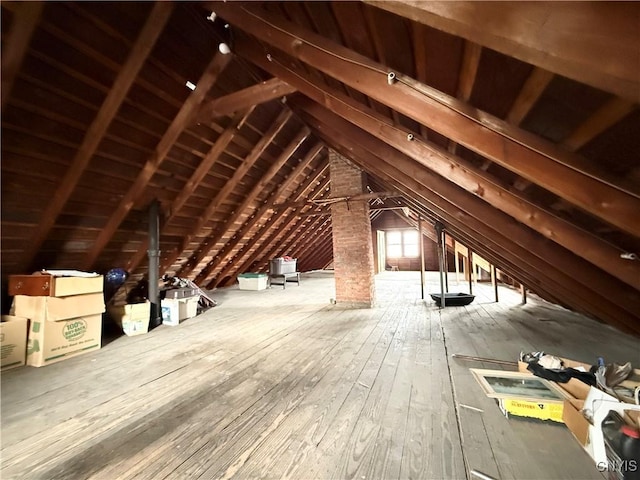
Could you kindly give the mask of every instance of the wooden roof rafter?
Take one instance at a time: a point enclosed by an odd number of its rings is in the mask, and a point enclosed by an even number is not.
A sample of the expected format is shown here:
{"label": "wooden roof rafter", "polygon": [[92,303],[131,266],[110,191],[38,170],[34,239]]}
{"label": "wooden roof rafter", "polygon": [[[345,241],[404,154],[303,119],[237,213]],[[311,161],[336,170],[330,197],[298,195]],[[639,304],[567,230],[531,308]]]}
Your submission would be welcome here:
{"label": "wooden roof rafter", "polygon": [[[206,256],[222,239],[225,233],[234,232],[231,239],[233,242],[240,234],[234,231],[234,225],[242,215],[252,210],[252,205],[260,194],[265,190],[268,184],[278,172],[289,160],[294,153],[309,136],[310,131],[305,125],[289,143],[278,158],[263,175],[258,182],[246,196],[241,204],[236,208],[234,212],[225,222],[223,226],[219,231],[213,231],[205,241],[206,247],[202,248],[202,255]],[[199,284],[205,280],[217,265],[215,256],[196,276],[195,282]],[[257,218],[257,213],[255,210],[253,213],[249,213],[249,217]],[[258,212],[262,209],[258,208]]]}
{"label": "wooden roof rafter", "polygon": [[[250,267],[253,271],[262,269],[254,264],[257,259],[262,259],[264,266],[264,261],[273,258],[274,249],[281,248],[287,237],[296,236],[293,232],[298,226],[292,213],[283,211],[274,214],[270,223],[262,228],[260,233],[256,238],[256,244],[252,254],[251,249],[242,249],[238,254],[236,261],[228,262],[225,266],[207,285],[211,286],[218,285],[229,275],[233,278]],[[322,195],[323,191],[330,181],[327,168],[321,168],[312,175],[313,181],[307,181],[296,190],[296,195],[306,194],[311,196]],[[265,238],[270,231],[272,236],[269,238]],[[315,188],[310,188],[315,184]],[[244,258],[243,263],[239,263]],[[291,227],[292,223],[296,224]]]}
{"label": "wooden roof rafter", "polygon": [[[286,109],[280,112],[278,116],[267,131],[257,143],[246,157],[240,167],[235,170],[232,176],[229,180],[211,201],[205,210],[200,216],[188,235],[183,238],[180,250],[167,255],[161,263],[160,273],[162,274],[172,266],[182,251],[186,250],[189,244],[203,228],[217,210],[240,183],[242,179],[257,161],[268,146],[282,129],[291,117],[292,113]],[[177,275],[180,276],[187,276],[205,256],[201,254],[202,250],[196,250],[179,269]],[[202,244],[199,248],[206,248],[207,245]]]}
{"label": "wooden roof rafter", "polygon": [[[467,232],[466,238],[482,238],[485,245],[492,245],[491,251],[502,256],[517,265],[526,266],[527,271],[535,272],[533,278],[544,278],[565,291],[571,304],[578,310],[591,309],[622,328],[633,329],[635,314],[631,313],[634,307],[621,305],[612,299],[619,296],[625,298],[624,302],[639,303],[637,291],[618,282],[615,286],[611,279],[605,279],[600,271],[596,271],[592,265],[567,255],[566,251],[548,242],[541,242],[538,236],[524,226],[501,219],[503,214],[485,203],[470,199],[467,194],[425,170],[416,170],[402,154],[386,147],[382,142],[361,131],[352,130],[346,133],[343,125],[320,123],[310,116],[306,116],[305,120],[327,144],[333,148],[339,143],[343,151],[349,152],[348,158],[359,159],[357,163],[378,177],[385,179],[390,175],[411,189],[413,195],[435,212],[448,224],[456,225],[458,229]],[[570,278],[581,284],[583,290],[577,291],[565,288]],[[526,278],[520,273],[520,278]]]}
{"label": "wooden roof rafter", "polygon": [[40,222],[31,239],[29,247],[25,250],[20,264],[23,269],[27,269],[34,260],[37,253],[76,187],[81,177],[87,168],[100,143],[105,136],[108,128],[115,117],[130,88],[134,83],[139,72],[164,28],[172,11],[172,5],[164,2],[156,2],[145,25],[142,30],[125,63],[120,70],[113,85],[88,129],[81,144],[54,195],[44,211]]}
{"label": "wooden roof rafter", "polygon": [[241,241],[250,242],[255,241],[255,236],[250,238],[249,234],[252,228],[267,217],[274,203],[291,185],[296,179],[312,162],[320,152],[323,147],[321,143],[316,143],[282,183],[275,189],[263,203],[258,210],[252,214],[235,234],[216,254],[208,266],[209,276],[221,265]]}
{"label": "wooden roof rafter", "polygon": [[44,2],[35,1],[37,2],[16,2],[14,5],[10,2],[4,4],[12,7],[14,18],[6,42],[3,46],[2,63],[1,67],[2,71],[1,90],[1,106],[4,107],[13,87],[23,61],[27,53],[32,36],[40,19],[43,10]]}
{"label": "wooden roof rafter", "polygon": [[[258,244],[253,253],[240,265],[229,264],[223,268],[216,278],[212,279],[207,285],[208,289],[216,286],[220,286],[220,282],[225,278],[227,273],[233,271],[237,274],[246,271],[254,266],[254,262],[259,258],[271,258],[279,247],[281,238],[291,235],[291,230],[295,229],[289,226],[297,221],[294,213],[284,210],[274,214],[271,218],[269,224],[264,227],[255,239]],[[310,176],[307,180],[300,184],[290,198],[299,198],[303,196],[307,196],[311,198],[315,198],[323,194],[330,180],[327,171],[328,166],[326,165]],[[277,233],[270,238],[260,243],[260,240],[269,233],[278,222],[280,222]],[[320,182],[319,186],[316,184],[323,175],[325,180]],[[315,183],[317,188],[311,188]],[[310,188],[311,192],[307,193]]]}
{"label": "wooden roof rafter", "polygon": [[[567,2],[551,6],[545,2],[420,2],[401,0],[392,2],[365,0],[365,3],[470,40],[484,46],[555,73],[583,82],[635,102],[640,99],[640,81],[636,73],[640,70],[640,45],[637,40],[637,26],[640,22],[640,11],[631,3],[622,2],[615,5],[584,2]],[[512,18],[526,18],[527,22],[513,22]],[[607,58],[606,65],[601,61]]]}
{"label": "wooden roof rafter", "polygon": [[188,125],[191,117],[219,76],[231,59],[230,55],[216,54],[211,61],[198,81],[199,88],[193,91],[184,103],[156,147],[155,151],[147,160],[142,169],[138,174],[133,184],[124,196],[105,226],[100,232],[93,246],[84,259],[82,269],[91,270],[98,256],[109,241],[136,201],[144,193],[144,188],[165,159],[171,148],[181,133]]}
{"label": "wooden roof rafter", "polygon": [[[400,74],[396,75],[397,81],[388,86],[388,73],[384,66],[308,31],[282,21],[261,10],[226,4],[215,4],[217,9],[227,20],[271,45],[278,48],[395,109],[420,123],[428,125],[442,134],[525,178],[536,182],[548,190],[623,230],[640,236],[640,223],[633,221],[640,206],[640,196],[632,186],[603,181],[578,167],[580,159],[528,133],[517,129],[486,113],[479,114],[464,104]],[[594,199],[607,198],[606,204]]]}
{"label": "wooden roof rafter", "polygon": [[[620,258],[620,250],[587,232],[541,208],[503,186],[488,174],[459,157],[454,156],[427,141],[421,140],[407,141],[407,131],[397,127],[390,121],[324,85],[319,85],[308,77],[303,77],[302,72],[293,72],[284,68],[281,62],[273,61],[267,62],[260,56],[254,54],[252,49],[245,48],[241,42],[238,45],[238,52],[272,73],[286,79],[308,97],[327,105],[338,115],[368,132],[373,133],[388,144],[410,156],[423,165],[455,183],[469,192],[480,197],[491,204],[533,228],[548,238],[585,257],[608,272],[633,285],[637,285],[640,280],[639,267]],[[289,104],[294,105],[302,99],[291,98]]]}
{"label": "wooden roof rafter", "polygon": [[[479,64],[482,53],[482,46],[467,40],[464,45],[461,71],[458,84],[457,97],[463,102],[468,103],[471,96],[476,79]],[[449,141],[448,151],[455,154],[457,149],[457,142]]]}
{"label": "wooden roof rafter", "polygon": [[[164,213],[161,223],[161,234],[172,221],[180,211],[189,198],[193,194],[204,179],[207,174],[215,164],[248,118],[253,110],[251,109],[239,112],[233,117],[230,123],[224,131],[217,139],[200,163],[192,175],[187,181],[183,188]],[[147,252],[148,242],[148,238],[145,239],[127,265],[127,270],[134,270],[144,258]]]}

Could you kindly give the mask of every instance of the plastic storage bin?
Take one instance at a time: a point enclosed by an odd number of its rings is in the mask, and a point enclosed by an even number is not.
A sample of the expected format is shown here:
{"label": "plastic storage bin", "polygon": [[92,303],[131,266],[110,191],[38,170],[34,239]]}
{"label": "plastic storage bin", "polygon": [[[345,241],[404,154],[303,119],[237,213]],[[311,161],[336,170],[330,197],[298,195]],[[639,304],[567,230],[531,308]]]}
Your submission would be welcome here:
{"label": "plastic storage bin", "polygon": [[267,274],[261,273],[245,273],[238,275],[239,290],[263,290],[267,288],[268,278]]}
{"label": "plastic storage bin", "polygon": [[297,259],[286,260],[283,258],[277,258],[270,261],[270,275],[282,275],[288,273],[295,273],[297,269]]}

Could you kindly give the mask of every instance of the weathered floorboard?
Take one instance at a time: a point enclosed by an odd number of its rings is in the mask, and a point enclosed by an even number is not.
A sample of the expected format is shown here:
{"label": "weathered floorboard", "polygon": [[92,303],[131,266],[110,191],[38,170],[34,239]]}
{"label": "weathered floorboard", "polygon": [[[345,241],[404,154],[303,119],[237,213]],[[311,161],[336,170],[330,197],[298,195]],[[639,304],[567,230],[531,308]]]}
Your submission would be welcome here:
{"label": "weathered floorboard", "polygon": [[[377,305],[371,309],[345,309],[328,301],[335,296],[332,272],[306,273],[300,285],[285,290],[241,291],[234,287],[213,292],[220,305],[176,327],[161,326],[144,336],[117,338],[95,352],[42,368],[23,367],[2,373],[2,479],[91,479],[260,478],[464,478],[472,468],[499,479],[534,478],[602,478],[564,426],[504,417],[493,399],[486,398],[469,372],[469,367],[496,368],[491,364],[465,362],[451,357],[453,352],[514,361],[521,350],[543,350],[588,362],[600,354],[610,361],[638,361],[637,340],[589,319],[541,301],[532,295],[523,307],[519,292],[500,286],[501,303],[494,303],[491,285],[475,285],[476,301],[467,307],[438,309],[432,301],[420,301],[419,272],[385,272],[377,276]],[[427,291],[437,291],[437,276],[429,273]]]}

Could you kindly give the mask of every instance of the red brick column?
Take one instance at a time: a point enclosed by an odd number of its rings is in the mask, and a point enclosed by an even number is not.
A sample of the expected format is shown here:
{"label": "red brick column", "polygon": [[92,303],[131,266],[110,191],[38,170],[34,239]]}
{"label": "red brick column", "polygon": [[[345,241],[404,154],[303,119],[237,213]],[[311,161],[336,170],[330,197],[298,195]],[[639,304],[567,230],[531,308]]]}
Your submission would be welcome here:
{"label": "red brick column", "polygon": [[[374,267],[371,226],[369,214],[369,204],[367,200],[339,201],[331,205],[334,265],[336,288],[336,302],[351,307],[372,307],[375,299]],[[329,151],[331,184],[331,197],[350,197],[365,193],[365,184],[366,178],[363,172],[339,154],[331,150]]]}

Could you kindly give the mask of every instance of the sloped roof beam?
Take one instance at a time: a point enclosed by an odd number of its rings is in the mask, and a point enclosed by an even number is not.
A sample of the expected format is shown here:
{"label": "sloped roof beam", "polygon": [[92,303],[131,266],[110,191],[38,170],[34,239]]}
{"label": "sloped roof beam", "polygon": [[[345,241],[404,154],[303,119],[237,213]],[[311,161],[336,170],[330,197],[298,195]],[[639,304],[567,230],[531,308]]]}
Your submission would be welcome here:
{"label": "sloped roof beam", "polygon": [[1,105],[3,108],[10,94],[14,83],[27,52],[33,34],[40,19],[44,3],[42,2],[4,2],[3,7],[10,8],[13,12],[13,19],[3,47],[1,66],[2,75],[1,84]]}
{"label": "sloped roof beam", "polygon": [[637,108],[637,105],[618,97],[614,97],[608,101],[598,109],[586,120],[581,124],[562,142],[565,147],[572,151],[577,151],[598,135],[614,125],[627,115]]}
{"label": "sloped roof beam", "polygon": [[[169,254],[163,260],[161,264],[160,274],[162,275],[167,269],[171,267],[178,257],[189,245],[195,236],[200,232],[216,211],[224,202],[259,158],[290,118],[292,114],[288,109],[283,109],[270,127],[256,144],[239,167],[234,172],[231,178],[216,195],[209,204],[202,215],[198,218],[196,223],[188,235],[183,238],[180,250]],[[199,251],[197,249],[179,270],[177,276],[185,276],[193,270],[197,265],[191,262],[195,262],[199,255]]]}
{"label": "sloped roof beam", "polygon": [[[282,244],[282,239],[291,237],[291,231],[297,227],[293,227],[286,235],[284,230],[292,223],[296,223],[296,215],[292,212],[288,212],[285,210],[275,213],[270,220],[269,224],[265,225],[252,242],[255,242],[255,248],[253,253],[239,266],[238,261],[244,256],[249,253],[250,249],[244,249],[240,252],[236,261],[230,262],[221,270],[217,276],[208,283],[208,289],[218,285],[227,275],[231,274],[232,278],[236,278],[238,274],[245,271],[259,258],[262,264],[267,264],[271,258],[263,253],[268,249],[280,248]],[[321,195],[328,184],[330,180],[328,174],[328,165],[320,169],[312,175],[302,184],[298,187],[292,196],[297,196],[304,195],[314,184],[319,183],[316,187],[311,190],[310,196],[316,196]],[[274,235],[261,241],[281,219],[282,221]]]}
{"label": "sloped roof beam", "polygon": [[449,2],[445,1],[423,2],[404,0],[390,2],[365,0],[368,4],[440,30],[459,36],[536,66],[623,97],[636,103],[640,98],[640,82],[637,75],[640,70],[640,43],[638,39],[638,26],[640,22],[640,9],[632,2],[479,2],[469,1]]}
{"label": "sloped roof beam", "polygon": [[[552,280],[557,288],[566,289],[576,309],[589,309],[613,324],[639,330],[637,311],[640,300],[638,291],[606,277],[597,269],[550,242],[541,241],[541,237],[517,222],[509,221],[503,213],[456,187],[451,183],[421,167],[404,155],[363,131],[354,127],[350,128],[334,114],[319,106],[312,114],[306,108],[307,116],[302,115],[310,126],[321,129],[318,135],[331,145],[338,143],[347,147],[351,157],[358,155],[358,164],[383,179],[390,176],[410,189],[415,197],[423,199],[437,215],[444,219],[446,224],[451,224],[475,237],[480,237],[485,245],[492,245],[490,250],[537,274],[533,278]],[[314,118],[317,112],[324,120]]]}
{"label": "sloped roof beam", "polygon": [[[173,220],[189,198],[195,191],[236,135],[253,110],[251,107],[248,111],[242,111],[234,115],[230,123],[218,138],[174,200],[169,208],[164,214],[161,225],[161,233]],[[132,272],[147,255],[148,242],[148,238],[145,238],[127,266],[128,271]]]}
{"label": "sloped roof beam", "polygon": [[[407,141],[408,132],[395,126],[387,119],[329,87],[315,83],[310,77],[286,68],[273,55],[271,63],[244,43],[238,43],[237,48],[239,53],[269,72],[282,77],[310,98],[324,105],[343,118],[372,134],[439,174],[545,236],[577,254],[628,284],[640,289],[640,265],[620,258],[621,251],[610,244],[539,207],[503,186],[485,172],[459,157],[454,156],[433,144],[420,139]],[[289,104],[306,103],[303,99],[292,97]]]}
{"label": "sloped roof beam", "polygon": [[[471,96],[475,82],[482,52],[482,47],[475,43],[467,40],[465,41],[460,75],[457,92],[457,98],[464,102],[468,102]],[[448,151],[455,154],[457,149],[457,143],[450,141],[448,147]]]}
{"label": "sloped roof beam", "polygon": [[161,139],[130,187],[101,231],[93,246],[87,254],[83,262],[82,269],[90,270],[103,249],[108,243],[124,219],[144,192],[147,185],[167,156],[170,150],[182,132],[189,124],[190,118],[204,99],[207,93],[215,83],[219,76],[231,60],[232,55],[216,54],[205,70],[197,83],[198,87],[189,96],[176,115]]}
{"label": "sloped roof beam", "polygon": [[[251,255],[240,265],[232,265],[231,271],[239,272],[243,272],[250,268],[258,258],[271,258],[272,252],[279,247],[280,239],[290,234],[289,226],[296,221],[295,211],[288,214],[286,209],[278,212],[272,217],[270,222],[261,232],[258,239],[266,235],[281,218],[286,217],[278,228],[277,232],[261,245],[257,247]],[[291,198],[299,197],[307,191],[328,168],[328,164],[315,174],[311,175],[307,181],[301,184],[292,195]],[[313,190],[313,192],[308,196],[312,198],[321,195],[329,181],[328,176],[326,181],[322,183],[320,187]],[[209,283],[208,288],[212,288],[217,285],[224,277],[221,273],[218,278],[214,279]],[[269,248],[271,248],[266,255],[264,252]]]}
{"label": "sloped roof beam", "polygon": [[322,144],[318,142],[311,149],[283,182],[272,192],[267,201],[262,204],[259,209],[250,216],[245,223],[225,245],[217,253],[210,263],[209,272],[213,273],[218,266],[226,259],[242,240],[247,241],[255,241],[255,236],[252,240],[247,238],[250,231],[258,222],[262,221],[275,202],[293,182],[300,173],[305,170],[323,148]]}
{"label": "sloped roof beam", "polygon": [[473,108],[434,89],[401,74],[395,74],[396,81],[389,82],[388,68],[333,42],[260,9],[235,4],[214,2],[216,11],[235,26],[344,83],[404,114],[418,122],[427,125],[445,136],[548,190],[625,231],[640,237],[640,222],[636,222],[640,204],[640,195],[632,184],[622,186],[623,181],[616,183],[602,181],[600,171],[597,175],[583,171],[584,163],[577,155],[565,151],[536,136],[516,128],[497,118]]}
{"label": "sloped roof beam", "polygon": [[[268,184],[310,134],[310,130],[305,125],[289,143],[280,155],[264,174],[258,182],[246,196],[242,202],[228,218],[222,228],[212,231],[200,247],[199,259],[198,263],[220,242],[225,234],[235,230],[234,225],[243,214],[249,214],[250,217],[253,209],[252,205],[259,195],[264,191]],[[215,257],[196,275],[195,283],[199,284],[206,279],[217,264]],[[236,237],[239,234],[233,233]]]}
{"label": "sloped roof beam", "polygon": [[83,140],[68,169],[43,213],[36,229],[31,238],[31,242],[24,251],[20,264],[22,270],[27,269],[34,260],[38,251],[46,239],[85,171],[90,161],[104,137],[109,126],[115,117],[127,94],[164,28],[171,14],[173,7],[171,3],[159,1],[154,6],[134,45],[126,61],[119,72],[110,90],[91,124],[88,128]]}

